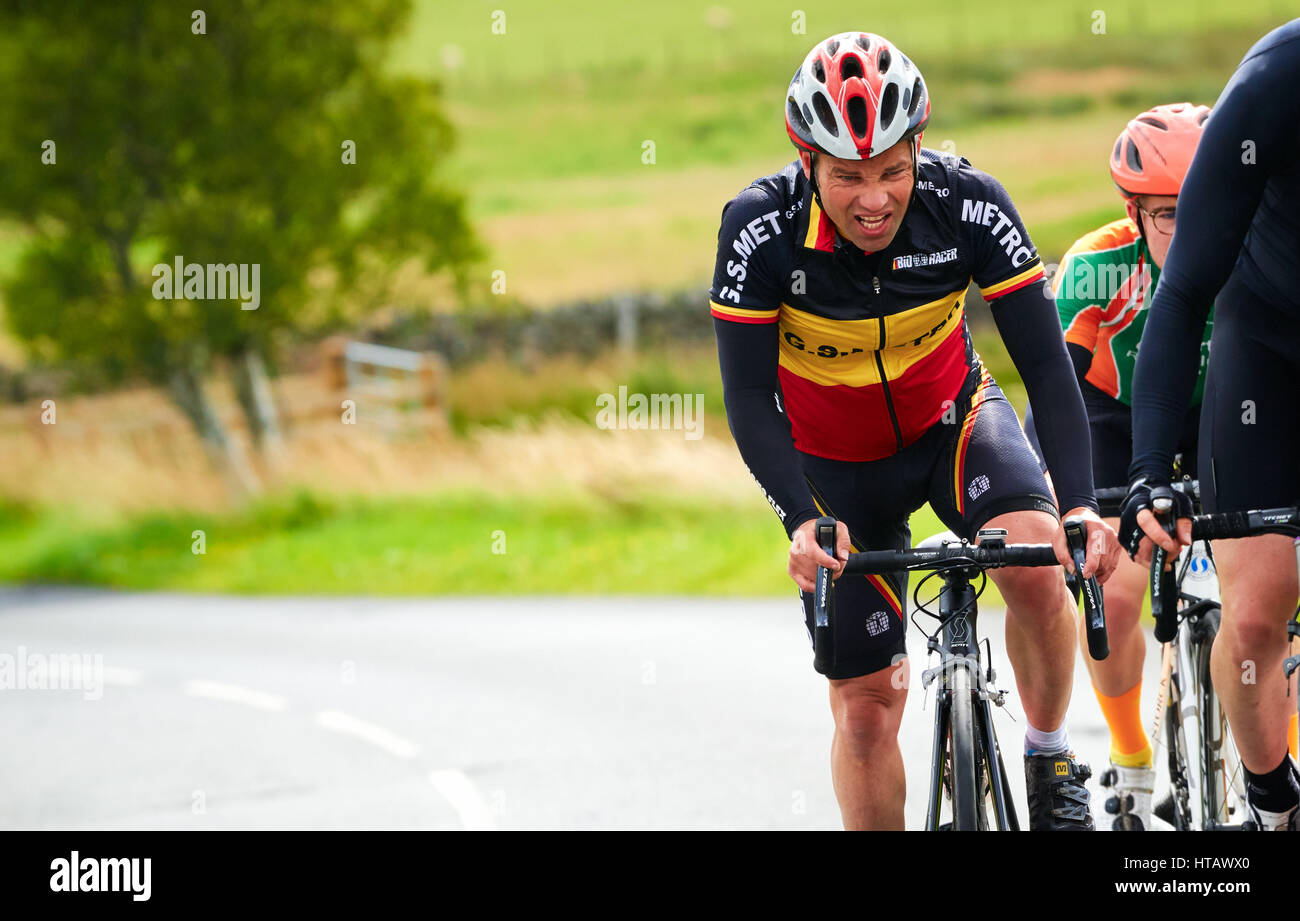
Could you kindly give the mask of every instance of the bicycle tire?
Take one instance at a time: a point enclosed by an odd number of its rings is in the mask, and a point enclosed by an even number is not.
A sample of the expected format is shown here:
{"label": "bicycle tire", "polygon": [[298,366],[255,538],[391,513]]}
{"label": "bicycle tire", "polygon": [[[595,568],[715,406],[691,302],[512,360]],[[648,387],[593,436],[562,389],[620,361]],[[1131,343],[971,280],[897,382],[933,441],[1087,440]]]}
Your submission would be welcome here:
{"label": "bicycle tire", "polygon": [[976,727],[976,752],[978,801],[977,812],[977,826],[980,831],[999,830],[997,823],[997,812],[992,783],[994,772],[992,764],[993,755],[987,751],[987,747],[984,743],[985,731],[983,715],[978,705],[975,709]]}
{"label": "bicycle tire", "polygon": [[1221,610],[1216,608],[1203,614],[1196,626],[1197,655],[1195,663],[1201,731],[1199,749],[1202,782],[1201,801],[1203,829],[1210,829],[1217,825],[1233,825],[1234,813],[1245,813],[1244,768],[1232,737],[1222,705],[1214,689],[1210,666],[1210,653],[1220,625]]}
{"label": "bicycle tire", "polygon": [[969,669],[965,665],[959,665],[953,669],[951,680],[951,707],[950,740],[952,752],[952,802],[954,831],[979,830],[979,801],[978,760],[981,756],[978,748],[980,744],[975,731],[975,722]]}
{"label": "bicycle tire", "polygon": [[1173,823],[1176,830],[1185,831],[1192,829],[1192,822],[1186,741],[1182,721],[1180,702],[1182,690],[1181,685],[1175,686],[1181,676],[1176,673],[1171,676],[1164,718],[1168,759],[1171,794],[1173,801]]}

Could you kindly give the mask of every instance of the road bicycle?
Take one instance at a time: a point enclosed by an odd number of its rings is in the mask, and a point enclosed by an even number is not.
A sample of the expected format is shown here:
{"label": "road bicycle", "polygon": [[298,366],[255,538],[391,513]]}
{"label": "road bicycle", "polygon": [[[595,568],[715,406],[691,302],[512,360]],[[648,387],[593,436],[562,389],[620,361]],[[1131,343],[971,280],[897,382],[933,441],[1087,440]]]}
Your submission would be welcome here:
{"label": "road bicycle", "polygon": [[[1004,707],[1006,691],[997,689],[986,638],[982,656],[977,631],[977,600],[987,584],[986,570],[1009,566],[1052,566],[1060,564],[1051,545],[1005,543],[1006,530],[985,528],[977,534],[978,544],[932,539],[913,549],[850,553],[840,576],[930,571],[915,587],[913,623],[927,635],[927,653],[939,655],[939,665],[922,673],[923,688],[938,680],[926,830],[1019,830],[1019,824],[992,717],[992,706]],[[818,568],[814,596],[814,655],[820,664],[833,666],[835,621],[834,590],[830,569]],[[1089,652],[1099,660],[1108,654],[1102,596],[1094,576],[1083,583]],[[1082,569],[1085,558],[1085,523],[1078,517],[1065,521],[1067,541],[1077,571]],[[836,521],[824,516],[816,522],[816,541],[829,556],[835,556]],[[937,612],[919,598],[923,586],[935,576],[942,579]],[[939,623],[932,632],[920,627],[915,618],[918,613],[935,618]],[[941,823],[943,810],[949,814],[950,822]]]}
{"label": "road bicycle", "polygon": [[[1151,604],[1156,640],[1162,644],[1162,662],[1152,742],[1166,745],[1170,793],[1153,807],[1154,814],[1178,830],[1248,830],[1244,769],[1213,682],[1209,656],[1221,622],[1221,606],[1210,541],[1246,537],[1264,533],[1288,533],[1297,539],[1297,564],[1300,568],[1300,514],[1293,508],[1232,513],[1193,515],[1191,543],[1166,572],[1167,553],[1161,548],[1153,548],[1150,573]],[[1104,516],[1118,515],[1126,489],[1099,489],[1096,494]],[[1172,533],[1172,499],[1154,501],[1156,517]],[[1184,479],[1173,487],[1192,498],[1195,510],[1199,510],[1199,483]],[[1130,803],[1118,803],[1118,819],[1122,827]],[[1287,677],[1300,663],[1300,655],[1287,660]],[[1104,787],[1115,781],[1108,770],[1101,779]],[[1293,618],[1292,635],[1300,633]]]}

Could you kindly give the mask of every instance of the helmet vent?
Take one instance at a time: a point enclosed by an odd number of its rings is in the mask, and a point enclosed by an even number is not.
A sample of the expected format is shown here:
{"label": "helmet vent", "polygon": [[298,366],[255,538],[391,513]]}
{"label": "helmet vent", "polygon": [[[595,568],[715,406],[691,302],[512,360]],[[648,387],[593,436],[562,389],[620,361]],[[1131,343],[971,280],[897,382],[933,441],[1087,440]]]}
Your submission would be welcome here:
{"label": "helmet vent", "polygon": [[1121,151],[1123,140],[1122,136],[1117,139],[1112,154],[1112,162],[1117,165],[1120,163]]}
{"label": "helmet vent", "polygon": [[789,120],[793,123],[800,134],[807,135],[811,133],[807,120],[801,112],[797,103],[793,96],[789,96],[787,102],[787,108]]}
{"label": "helmet vent", "polygon": [[1208,118],[1210,114],[1210,111],[1205,111],[1198,116],[1197,124],[1202,125]]}
{"label": "helmet vent", "polygon": [[1165,122],[1150,116],[1143,115],[1138,117],[1136,120],[1148,125],[1150,125],[1162,131],[1168,131],[1168,126]]}
{"label": "helmet vent", "polygon": [[893,121],[898,108],[899,96],[899,91],[896,83],[890,83],[884,89],[881,100],[879,114],[879,120],[881,125],[887,128]]}
{"label": "helmet vent", "polygon": [[910,95],[910,103],[907,107],[909,118],[914,117],[919,109],[922,99],[922,85],[919,77],[914,82]]}
{"label": "helmet vent", "polygon": [[1125,147],[1125,152],[1127,161],[1130,168],[1139,173],[1143,171],[1141,158],[1136,146],[1130,141]]}
{"label": "helmet vent", "polygon": [[891,63],[891,56],[888,48],[882,48],[879,53],[877,65],[878,65],[878,70],[883,76],[888,70]]}
{"label": "helmet vent", "polygon": [[839,41],[835,37],[827,41],[826,49],[829,55],[834,56],[838,50],[839,46]]}
{"label": "helmet vent", "polygon": [[825,69],[822,61],[819,58],[814,60],[811,68],[813,75],[820,83],[825,84],[826,82],[826,78]]}
{"label": "helmet vent", "polygon": [[859,34],[856,38],[856,43],[864,52],[868,52],[870,49],[870,39],[864,34]]}
{"label": "helmet vent", "polygon": [[853,96],[848,99],[846,104],[849,126],[856,137],[865,137],[867,133],[867,104],[862,96]]}
{"label": "helmet vent", "polygon": [[855,54],[846,54],[841,60],[840,69],[841,79],[846,80],[852,77],[862,77],[864,73],[863,65],[861,59]]}
{"label": "helmet vent", "polygon": [[838,137],[838,126],[831,106],[824,92],[813,93],[813,108],[823,128],[833,137]]}

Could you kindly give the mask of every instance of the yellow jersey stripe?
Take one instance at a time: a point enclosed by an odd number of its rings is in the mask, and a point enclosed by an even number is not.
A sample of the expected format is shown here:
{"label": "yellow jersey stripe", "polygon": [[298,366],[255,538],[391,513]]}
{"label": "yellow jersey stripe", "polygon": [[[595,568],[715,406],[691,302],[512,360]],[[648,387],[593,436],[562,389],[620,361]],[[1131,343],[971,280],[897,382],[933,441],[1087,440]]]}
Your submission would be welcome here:
{"label": "yellow jersey stripe", "polygon": [[1013,277],[981,289],[981,293],[986,299],[1001,292],[1030,280],[1036,274],[1042,274],[1044,270],[1040,260],[1036,258],[1030,267]]}
{"label": "yellow jersey stripe", "polygon": [[881,365],[888,381],[896,380],[915,364],[930,355],[961,327],[964,318],[962,289],[935,301],[881,319],[834,320],[783,304],[780,313],[781,332],[779,362],[787,371],[815,384],[827,386],[865,387],[881,383]]}
{"label": "yellow jersey stripe", "polygon": [[747,319],[761,319],[768,320],[777,318],[780,312],[779,308],[762,310],[737,307],[719,304],[718,302],[710,300],[712,312]]}

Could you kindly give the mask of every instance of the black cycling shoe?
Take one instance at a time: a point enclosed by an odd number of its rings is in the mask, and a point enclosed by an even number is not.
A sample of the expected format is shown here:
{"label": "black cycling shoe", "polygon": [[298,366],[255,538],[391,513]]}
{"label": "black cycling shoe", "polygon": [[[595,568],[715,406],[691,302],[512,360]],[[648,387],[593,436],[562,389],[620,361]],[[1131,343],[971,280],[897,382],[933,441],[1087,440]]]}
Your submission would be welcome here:
{"label": "black cycling shoe", "polygon": [[1095,824],[1089,808],[1090,796],[1084,784],[1093,774],[1086,763],[1076,761],[1073,752],[1064,753],[1025,755],[1025,768],[1030,830],[1073,831],[1095,831]]}

